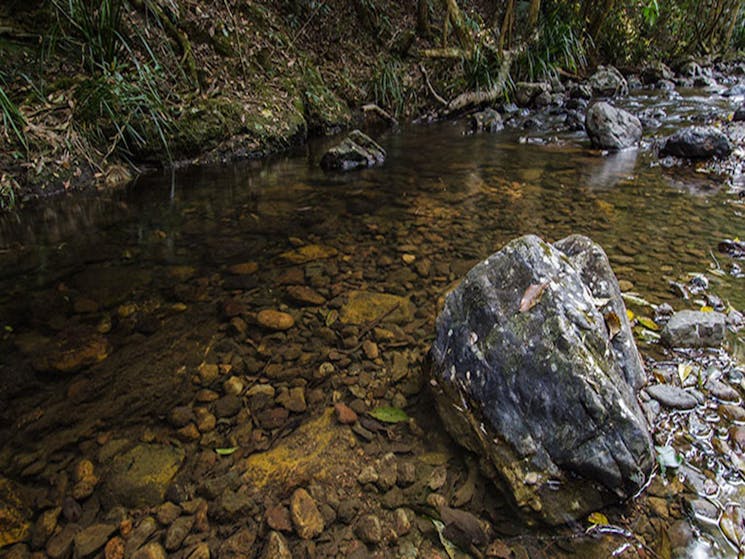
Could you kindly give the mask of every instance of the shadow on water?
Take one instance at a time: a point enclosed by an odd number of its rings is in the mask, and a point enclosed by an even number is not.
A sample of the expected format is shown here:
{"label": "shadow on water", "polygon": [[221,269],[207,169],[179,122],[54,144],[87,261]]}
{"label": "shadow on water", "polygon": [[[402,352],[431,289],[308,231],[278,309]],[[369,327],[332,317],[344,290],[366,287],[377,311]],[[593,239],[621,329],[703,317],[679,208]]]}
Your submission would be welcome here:
{"label": "shadow on water", "polygon": [[[676,175],[653,164],[649,152],[634,149],[606,156],[593,151],[574,134],[547,145],[521,144],[516,134],[464,136],[462,123],[448,123],[385,134],[379,139],[389,153],[385,166],[347,174],[325,174],[316,164],[329,140],[316,142],[289,157],[143,177],[126,191],[52,200],[24,213],[0,217],[0,326],[6,329],[0,344],[0,416],[2,420],[0,462],[16,471],[15,456],[44,454],[18,425],[19,419],[45,409],[46,419],[32,431],[42,438],[54,437],[57,423],[68,428],[51,454],[59,453],[102,428],[113,431],[160,424],[168,408],[188,402],[188,375],[174,376],[172,371],[194,370],[211,349],[211,340],[225,328],[216,309],[232,296],[253,311],[285,304],[278,288],[293,269],[280,256],[300,243],[327,245],[339,250],[340,259],[321,265],[305,262],[305,279],[331,299],[353,286],[410,296],[420,309],[410,332],[420,358],[431,336],[437,298],[477,260],[483,259],[515,236],[533,232],[552,242],[572,233],[587,234],[606,249],[617,276],[648,301],[683,306],[667,284],[721,265],[725,273],[715,278],[713,291],[738,309],[745,307],[743,282],[728,275],[727,260],[714,255],[719,240],[741,236],[743,206],[713,180],[678,170]],[[88,344],[107,336],[106,358],[79,376],[39,372],[38,357],[70,329]],[[281,340],[294,347],[326,347],[310,329],[297,342],[289,335]],[[245,277],[225,272],[231,265],[255,261],[259,273]],[[689,119],[688,104],[672,101],[660,104],[667,113],[682,105],[674,119]],[[413,271],[400,261],[408,252],[427,265]],[[587,556],[577,541],[572,556]],[[316,368],[326,354],[308,358]]]}

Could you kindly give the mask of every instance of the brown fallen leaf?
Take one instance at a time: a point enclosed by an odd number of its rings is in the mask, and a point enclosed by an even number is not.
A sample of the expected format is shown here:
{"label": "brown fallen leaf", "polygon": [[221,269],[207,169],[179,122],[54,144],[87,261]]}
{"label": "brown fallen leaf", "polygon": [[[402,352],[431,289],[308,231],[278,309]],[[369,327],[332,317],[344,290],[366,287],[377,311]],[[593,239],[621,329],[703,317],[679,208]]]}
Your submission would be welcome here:
{"label": "brown fallen leaf", "polygon": [[608,329],[609,334],[609,338],[612,340],[621,330],[621,322],[619,316],[614,312],[609,312],[604,315],[605,322]]}
{"label": "brown fallen leaf", "polygon": [[543,293],[550,283],[547,281],[540,284],[532,284],[526,289],[520,302],[519,311],[521,313],[527,312],[539,303]]}

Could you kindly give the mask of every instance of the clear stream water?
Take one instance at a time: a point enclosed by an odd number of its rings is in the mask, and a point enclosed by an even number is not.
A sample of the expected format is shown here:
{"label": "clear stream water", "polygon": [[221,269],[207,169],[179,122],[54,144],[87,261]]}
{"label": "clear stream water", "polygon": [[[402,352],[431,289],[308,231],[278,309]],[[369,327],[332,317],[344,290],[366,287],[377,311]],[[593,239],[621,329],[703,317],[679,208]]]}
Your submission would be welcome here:
{"label": "clear stream water", "polygon": [[[271,284],[285,270],[278,257],[299,241],[334,246],[344,255],[339,264],[319,271],[330,279],[316,285],[333,293],[333,283],[350,277],[369,286],[412,296],[423,321],[413,333],[427,337],[437,295],[471,266],[517,236],[532,232],[551,242],[573,233],[586,234],[604,247],[619,279],[632,283],[631,290],[652,303],[668,302],[678,309],[694,306],[669,289],[669,281],[686,283],[695,272],[708,274],[713,292],[739,310],[745,309],[745,281],[730,274],[737,262],[717,252],[718,241],[743,236],[745,205],[722,180],[689,167],[664,169],[647,148],[606,155],[590,149],[584,134],[508,130],[499,134],[465,135],[463,121],[386,132],[376,137],[389,154],[383,167],[344,174],[326,174],[316,165],[330,139],[316,141],[292,153],[265,161],[192,169],[145,177],[124,191],[52,199],[32,209],[0,218],[0,328],[5,328],[0,365],[0,402],[9,407],[0,416],[7,422],[48,401],[58,381],[43,382],[25,365],[28,355],[20,353],[14,336],[31,333],[49,335],[68,324],[99,323],[102,315],[116,315],[118,306],[133,301],[142,307],[156,299],[163,308],[179,300],[177,269],[192,277],[209,278],[229,265],[249,260],[258,263],[261,279],[252,284],[223,287],[225,291],[248,289],[257,294],[257,303],[282,305]],[[691,90],[681,98],[637,95],[622,102],[637,112],[651,106],[666,111],[659,134],[707,111],[730,111],[733,101]],[[119,339],[113,353],[130,352],[142,361],[156,361],[175,348],[142,344],[141,336]],[[24,445],[6,428],[0,441],[6,456],[24,450]],[[431,264],[431,270],[419,274],[400,260],[404,253]],[[70,307],[80,298],[96,302],[94,318]],[[168,327],[188,331],[195,323],[186,321]],[[28,409],[17,409],[28,398]]]}

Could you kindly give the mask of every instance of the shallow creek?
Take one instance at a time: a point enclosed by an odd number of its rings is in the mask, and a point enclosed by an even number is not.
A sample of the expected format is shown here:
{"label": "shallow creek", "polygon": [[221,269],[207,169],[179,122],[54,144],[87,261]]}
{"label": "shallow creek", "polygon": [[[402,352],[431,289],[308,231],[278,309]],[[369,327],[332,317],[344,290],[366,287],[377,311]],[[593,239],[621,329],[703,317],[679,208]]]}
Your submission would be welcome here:
{"label": "shallow creek", "polygon": [[[687,286],[697,273],[708,277],[707,291],[740,311],[745,310],[745,283],[737,261],[717,251],[719,241],[743,236],[745,204],[722,180],[688,167],[662,168],[647,148],[609,155],[590,150],[582,132],[549,135],[514,130],[492,135],[465,135],[463,121],[387,132],[377,137],[389,153],[383,167],[341,175],[323,173],[316,164],[329,140],[316,142],[289,156],[222,167],[191,169],[142,179],[127,191],[52,200],[32,210],[0,220],[0,493],[20,495],[18,509],[34,527],[26,540],[52,557],[66,542],[60,536],[67,524],[116,526],[87,556],[103,555],[103,543],[121,537],[150,514],[159,518],[153,539],[173,525],[160,503],[168,499],[198,519],[182,542],[167,548],[170,555],[187,558],[206,545],[215,557],[237,557],[221,543],[246,529],[260,552],[270,527],[284,533],[296,557],[358,556],[361,533],[355,515],[374,514],[384,523],[382,540],[367,547],[373,557],[447,557],[427,515],[436,495],[491,522],[493,557],[737,557],[720,520],[744,504],[742,453],[731,439],[745,414],[724,417],[716,398],[692,412],[662,412],[655,418],[658,445],[671,444],[686,459],[682,467],[657,475],[639,502],[605,512],[608,520],[548,532],[516,526],[498,496],[478,475],[474,460],[450,441],[434,416],[421,371],[441,296],[473,265],[516,236],[533,232],[550,242],[580,232],[603,246],[637,316],[652,318],[655,312],[639,300],[681,309],[701,307],[703,294],[685,301],[669,282]],[[182,449],[177,474],[161,501],[135,507],[120,496],[108,468],[123,454],[143,445]],[[649,374],[690,383],[715,367],[741,394],[731,407],[742,409],[744,352],[738,338],[727,343],[732,359],[720,352],[672,354],[654,342],[654,330],[637,326]],[[705,111],[727,111],[729,102],[692,91],[677,99],[630,97],[626,108],[662,107],[661,132]],[[324,514],[326,528],[314,543],[298,536],[266,511],[287,510],[290,495],[296,486],[307,487]],[[413,420],[387,426],[369,419],[356,430],[322,419],[335,401],[349,404],[361,415],[381,404],[405,409]],[[358,309],[365,320],[350,320],[345,301],[355,292],[379,292],[411,298],[414,311],[403,317],[385,307]],[[358,481],[361,470],[372,462],[383,470],[396,460],[400,487],[424,485],[419,493]],[[258,324],[256,313],[269,308],[290,314],[294,323],[288,330],[270,331]],[[227,491],[244,499],[239,506],[204,486],[206,481],[232,475]],[[58,511],[51,526],[39,527],[41,513],[73,500],[82,509]],[[391,510],[410,510],[408,534],[391,536],[399,519]],[[290,457],[329,435],[300,465]],[[73,535],[59,556],[84,546]],[[210,504],[206,520],[200,525],[199,499]],[[267,482],[245,474],[265,467]],[[411,480],[403,480],[404,463],[414,466]],[[351,514],[342,503],[358,503]],[[186,409],[186,421],[173,415]]]}

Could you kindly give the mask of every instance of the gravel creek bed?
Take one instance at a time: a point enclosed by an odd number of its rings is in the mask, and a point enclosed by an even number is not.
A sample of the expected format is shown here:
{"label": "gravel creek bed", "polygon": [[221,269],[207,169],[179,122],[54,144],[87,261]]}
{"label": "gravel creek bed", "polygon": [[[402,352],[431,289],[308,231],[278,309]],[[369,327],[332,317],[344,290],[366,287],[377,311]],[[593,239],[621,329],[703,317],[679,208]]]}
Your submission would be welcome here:
{"label": "gravel creek bed", "polygon": [[[18,216],[4,216],[0,229],[0,557],[208,558],[445,557],[549,558],[618,557],[735,557],[744,542],[745,466],[745,345],[734,332],[720,349],[670,351],[657,342],[666,304],[677,310],[710,307],[730,312],[734,323],[745,308],[742,262],[717,251],[718,242],[743,235],[744,201],[730,184],[707,169],[656,161],[647,135],[643,148],[608,155],[589,149],[584,133],[541,134],[512,129],[496,134],[465,135],[462,120],[377,135],[389,155],[384,166],[346,174],[324,174],[316,165],[331,140],[315,142],[290,156],[226,167],[205,167],[145,178],[126,191],[52,200]],[[639,395],[661,452],[661,467],[638,499],[559,529],[521,526],[479,468],[478,460],[451,441],[440,424],[427,386],[426,357],[443,297],[472,266],[515,237],[529,232],[552,242],[575,232],[589,236],[605,249],[625,295],[650,385],[667,385],[675,394]],[[687,120],[694,104],[700,113],[728,111],[730,102],[692,90],[675,102],[651,94],[631,96],[621,104],[638,112],[665,109],[660,130]]]}

